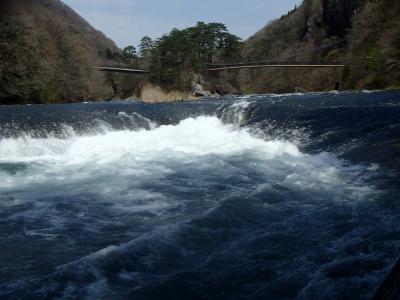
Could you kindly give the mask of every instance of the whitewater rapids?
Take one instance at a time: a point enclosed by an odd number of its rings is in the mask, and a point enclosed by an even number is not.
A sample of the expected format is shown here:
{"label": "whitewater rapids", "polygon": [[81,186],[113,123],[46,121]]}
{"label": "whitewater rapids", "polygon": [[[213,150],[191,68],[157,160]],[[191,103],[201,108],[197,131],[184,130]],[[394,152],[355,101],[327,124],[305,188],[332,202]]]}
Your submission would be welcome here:
{"label": "whitewater rapids", "polygon": [[123,126],[117,129],[103,126],[97,131],[90,130],[84,133],[65,127],[62,137],[52,134],[41,137],[26,134],[0,139],[0,222],[2,251],[0,273],[0,297],[6,299],[222,299],[359,299],[369,298],[392,264],[399,245],[398,231],[400,221],[397,214],[380,204],[387,194],[369,181],[380,173],[376,165],[357,165],[339,158],[335,154],[322,151],[312,154],[302,152],[297,141],[260,133],[252,125],[242,126],[250,102],[240,100],[219,115],[191,116],[169,124],[158,124],[138,114],[120,111],[116,115],[120,118],[131,117],[145,124],[134,129]]}

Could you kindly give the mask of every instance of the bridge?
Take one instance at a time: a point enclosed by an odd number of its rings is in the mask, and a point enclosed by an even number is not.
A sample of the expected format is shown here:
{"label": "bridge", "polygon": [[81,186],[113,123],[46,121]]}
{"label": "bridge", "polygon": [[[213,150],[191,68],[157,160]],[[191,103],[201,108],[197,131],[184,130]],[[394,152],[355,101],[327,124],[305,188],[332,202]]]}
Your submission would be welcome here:
{"label": "bridge", "polygon": [[117,67],[96,67],[97,70],[104,72],[120,73],[137,74],[147,74],[151,72],[143,70],[137,69],[133,69]]}
{"label": "bridge", "polygon": [[[344,64],[337,64],[315,63],[284,63],[281,62],[277,63],[245,63],[224,65],[212,64],[207,64],[207,71],[211,72],[227,70],[249,69],[266,68],[343,68],[347,66]],[[118,73],[137,74],[150,74],[150,72],[145,70],[138,69],[134,69],[118,67],[96,67],[97,70],[104,72]]]}
{"label": "bridge", "polygon": [[334,64],[306,62],[296,62],[292,63],[278,62],[271,62],[267,63],[250,63],[230,64],[226,65],[208,64],[206,69],[210,72],[228,70],[248,69],[265,68],[343,68],[347,66],[344,64]]}
{"label": "bridge", "polygon": [[[260,62],[249,62],[233,64],[206,64],[206,70],[210,72],[214,72],[226,70],[254,69],[265,68],[312,68],[343,68],[349,65],[341,63],[307,62],[291,62],[288,60],[294,59],[298,55],[302,53],[312,53],[319,50],[333,48],[339,45],[344,43],[351,38],[351,35],[347,35],[338,39],[316,47],[311,49],[304,49],[295,53],[295,55],[289,55],[279,57],[287,62],[277,62],[272,59],[268,61]],[[98,71],[119,73],[142,74],[149,74],[149,71],[119,67],[97,67]]]}

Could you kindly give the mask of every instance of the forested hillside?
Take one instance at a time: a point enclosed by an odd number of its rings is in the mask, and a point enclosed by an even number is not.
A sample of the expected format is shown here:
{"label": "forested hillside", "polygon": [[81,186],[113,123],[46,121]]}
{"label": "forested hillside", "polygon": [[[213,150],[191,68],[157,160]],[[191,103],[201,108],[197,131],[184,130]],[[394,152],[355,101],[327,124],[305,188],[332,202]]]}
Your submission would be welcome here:
{"label": "forested hillside", "polygon": [[93,68],[107,62],[105,53],[112,51],[119,51],[113,42],[91,26],[71,9],[58,0],[23,0],[2,2],[0,14],[0,103],[35,103],[76,101],[88,99],[104,99],[113,95],[112,87],[105,85],[105,76]]}
{"label": "forested hillside", "polygon": [[[274,21],[243,43],[221,23],[208,23],[198,22],[195,26],[180,30],[174,29],[158,39],[143,38],[137,52],[132,45],[120,51],[113,42],[91,26],[75,12],[59,0],[2,0],[0,4],[0,104],[65,102],[88,100],[104,100],[114,96],[122,98],[141,97],[146,87],[161,93],[182,93],[183,97],[201,94],[205,88],[212,93],[257,93],[330,90],[335,89],[379,89],[400,88],[400,0],[307,0],[284,16]],[[343,63],[348,66],[344,68],[302,69],[258,69],[212,73],[206,71],[206,63],[271,62],[304,62]],[[145,69],[151,72],[148,77],[110,74],[105,75],[95,70],[96,66],[108,64]],[[199,85],[201,92],[195,92]]]}
{"label": "forested hillside", "polygon": [[238,74],[240,86],[244,91],[253,93],[276,92],[286,92],[300,90],[309,91],[334,89],[338,87],[342,89],[377,89],[400,87],[400,21],[398,17],[400,13],[400,2],[396,0],[305,0],[302,5],[279,19],[269,24],[249,39],[245,44],[242,60],[247,62],[251,61],[256,62],[260,61],[345,63],[350,67],[339,69],[272,69],[246,70],[242,71]]}

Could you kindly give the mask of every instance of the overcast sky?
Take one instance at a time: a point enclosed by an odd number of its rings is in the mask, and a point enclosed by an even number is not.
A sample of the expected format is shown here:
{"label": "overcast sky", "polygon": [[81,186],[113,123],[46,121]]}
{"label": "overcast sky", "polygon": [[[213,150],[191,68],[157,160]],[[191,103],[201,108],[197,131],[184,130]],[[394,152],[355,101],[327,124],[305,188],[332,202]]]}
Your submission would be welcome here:
{"label": "overcast sky", "polygon": [[173,28],[183,28],[194,25],[197,21],[212,22],[221,22],[227,25],[231,32],[245,39],[260,29],[268,22],[286,13],[302,0],[174,0],[64,0],[64,2],[74,9],[94,26],[111,38],[121,47],[138,44],[141,37],[147,35],[153,38],[159,37]]}

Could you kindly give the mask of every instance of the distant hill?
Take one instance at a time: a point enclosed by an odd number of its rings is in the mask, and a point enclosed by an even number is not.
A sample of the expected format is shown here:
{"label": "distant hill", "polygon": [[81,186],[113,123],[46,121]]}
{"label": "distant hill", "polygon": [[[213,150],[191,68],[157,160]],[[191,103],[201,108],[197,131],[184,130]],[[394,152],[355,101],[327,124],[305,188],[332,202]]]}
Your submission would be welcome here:
{"label": "distant hill", "polygon": [[58,0],[23,0],[17,1],[2,2],[0,17],[0,103],[27,103],[80,101],[86,99],[104,99],[113,95],[112,88],[105,84],[105,76],[94,69],[93,67],[106,63],[105,53],[119,51],[116,45],[103,34],[95,29],[68,6]]}
{"label": "distant hill", "polygon": [[[266,26],[245,42],[242,53],[242,62],[265,62],[270,60],[282,62],[302,62],[345,63],[349,67],[337,69],[263,69],[226,72],[210,76],[204,74],[205,88],[221,93],[258,93],[331,90],[336,88],[345,89],[379,89],[400,87],[400,0],[304,0],[301,5]],[[103,34],[95,29],[75,12],[59,0],[0,0],[0,104],[27,103],[72,102],[86,100],[103,100],[113,96],[113,86],[121,98],[140,93],[144,78],[107,76],[95,70],[95,66],[121,61],[121,50]],[[147,68],[139,61],[132,66]],[[179,79],[173,78],[170,89]]]}
{"label": "distant hill", "polygon": [[342,89],[378,89],[394,87],[400,87],[400,12],[400,1],[396,0],[305,0],[301,5],[278,20],[272,22],[246,41],[243,53],[243,61],[267,61],[272,59],[276,61],[319,62],[331,63],[336,62],[344,62],[351,66],[344,69],[320,69],[282,70],[271,69],[247,70],[241,71],[238,77],[241,88],[245,91],[254,93],[299,91],[331,90],[338,86]]}

